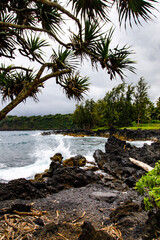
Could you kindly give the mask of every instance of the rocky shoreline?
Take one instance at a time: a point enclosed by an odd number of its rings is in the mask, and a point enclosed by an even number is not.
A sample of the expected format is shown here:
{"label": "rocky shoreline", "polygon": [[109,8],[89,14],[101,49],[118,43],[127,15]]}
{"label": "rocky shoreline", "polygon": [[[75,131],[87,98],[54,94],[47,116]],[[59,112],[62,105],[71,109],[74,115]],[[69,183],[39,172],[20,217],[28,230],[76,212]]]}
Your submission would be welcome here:
{"label": "rocky shoreline", "polygon": [[147,140],[160,141],[160,129],[152,130],[145,130],[139,129],[135,130],[129,129],[124,128],[126,129],[109,128],[111,129],[106,129],[94,131],[80,130],[55,130],[42,132],[42,135],[61,134],[65,135],[82,136],[95,136],[106,137],[113,136],[126,140]]}
{"label": "rocky shoreline", "polygon": [[[153,142],[151,145],[144,144],[143,148],[138,148],[130,144],[115,137],[109,130],[111,135],[105,145],[105,153],[97,149],[93,154],[96,164],[91,162],[89,167],[86,160],[83,156],[79,155],[62,162],[62,156],[59,152],[51,158],[51,163],[48,170],[43,173],[38,175],[32,180],[21,179],[13,180],[8,183],[0,183],[0,198],[1,220],[6,213],[4,209],[11,209],[19,204],[28,205],[34,201],[34,207],[40,211],[48,211],[48,217],[52,226],[49,230],[46,230],[48,224],[43,217],[39,217],[43,222],[43,226],[37,224],[31,238],[26,239],[65,239],[90,240],[117,239],[132,240],[159,239],[160,235],[160,214],[159,210],[156,214],[149,215],[144,209],[142,198],[134,188],[135,184],[141,176],[145,174],[144,170],[130,162],[129,157],[134,158],[148,164],[153,167],[160,158],[160,141]],[[75,221],[75,219],[81,219],[81,221]],[[155,138],[160,136],[156,133]],[[74,225],[76,222],[80,223]]]}

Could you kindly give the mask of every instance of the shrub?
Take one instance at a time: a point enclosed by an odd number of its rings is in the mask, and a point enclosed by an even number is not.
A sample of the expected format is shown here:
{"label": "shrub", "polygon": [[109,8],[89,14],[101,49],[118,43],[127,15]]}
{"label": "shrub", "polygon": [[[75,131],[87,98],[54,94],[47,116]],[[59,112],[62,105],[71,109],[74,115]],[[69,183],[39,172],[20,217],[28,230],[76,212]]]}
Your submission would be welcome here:
{"label": "shrub", "polygon": [[136,187],[135,187],[141,195],[144,195],[144,199],[145,209],[148,210],[156,209],[156,210],[160,209],[160,161],[159,161],[155,164],[155,168],[151,171],[149,172],[144,176],[142,176],[140,180],[136,183]]}

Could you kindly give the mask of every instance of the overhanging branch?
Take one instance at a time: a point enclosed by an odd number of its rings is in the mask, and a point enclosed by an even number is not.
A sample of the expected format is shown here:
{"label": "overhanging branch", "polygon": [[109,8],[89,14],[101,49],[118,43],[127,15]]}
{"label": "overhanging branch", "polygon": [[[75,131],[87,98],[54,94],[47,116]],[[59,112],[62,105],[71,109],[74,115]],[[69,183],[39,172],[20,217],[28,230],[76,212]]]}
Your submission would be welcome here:
{"label": "overhanging branch", "polygon": [[25,30],[27,29],[32,31],[41,32],[47,33],[49,35],[54,38],[57,42],[63,46],[67,47],[67,45],[59,39],[58,39],[56,35],[50,31],[45,29],[35,27],[26,25],[20,25],[11,23],[5,22],[0,21],[0,27],[3,27],[1,28],[5,27],[10,28],[21,29]]}
{"label": "overhanging branch", "polygon": [[[26,83],[21,91],[15,99],[11,102],[3,109],[0,112],[0,120],[1,120],[13,109],[20,103],[26,99],[35,88],[38,88],[38,85],[53,77],[59,76],[68,73],[70,73],[71,70],[69,69],[64,69],[66,70],[57,71],[53,73],[47,75],[41,78],[37,78],[31,83]],[[47,63],[44,67],[43,65],[39,72],[39,75],[36,76],[38,76],[41,75],[47,65]]]}

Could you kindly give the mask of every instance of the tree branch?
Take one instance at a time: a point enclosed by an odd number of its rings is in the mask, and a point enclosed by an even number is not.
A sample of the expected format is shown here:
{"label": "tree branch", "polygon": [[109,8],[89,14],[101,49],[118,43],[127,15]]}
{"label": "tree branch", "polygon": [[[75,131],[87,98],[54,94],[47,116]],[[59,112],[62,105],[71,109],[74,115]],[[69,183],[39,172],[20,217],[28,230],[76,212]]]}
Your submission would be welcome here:
{"label": "tree branch", "polygon": [[6,67],[0,67],[0,72],[2,70],[8,72],[9,72],[16,69],[20,69],[25,71],[28,72],[30,71],[31,73],[32,69],[24,68],[26,67],[14,66],[10,66],[8,67],[4,68]]}
{"label": "tree branch", "polygon": [[50,31],[45,29],[35,27],[26,25],[20,25],[11,23],[5,22],[0,21],[0,27],[4,28],[2,27],[12,28],[21,29],[25,30],[28,29],[32,31],[41,32],[47,33],[49,35],[54,38],[57,42],[63,46],[67,47],[67,44],[66,44],[59,39],[58,39],[56,35]]}
{"label": "tree branch", "polygon": [[[47,75],[41,78],[37,78],[31,83],[26,83],[21,91],[15,99],[11,102],[3,109],[0,112],[0,120],[1,120],[13,109],[20,103],[26,99],[35,88],[38,88],[38,85],[42,83],[51,78],[65,74],[70,72],[72,70],[68,69],[64,69],[66,70],[57,71],[53,73]],[[37,76],[40,76],[44,70],[44,69],[47,65],[44,64],[44,66],[42,66]]]}

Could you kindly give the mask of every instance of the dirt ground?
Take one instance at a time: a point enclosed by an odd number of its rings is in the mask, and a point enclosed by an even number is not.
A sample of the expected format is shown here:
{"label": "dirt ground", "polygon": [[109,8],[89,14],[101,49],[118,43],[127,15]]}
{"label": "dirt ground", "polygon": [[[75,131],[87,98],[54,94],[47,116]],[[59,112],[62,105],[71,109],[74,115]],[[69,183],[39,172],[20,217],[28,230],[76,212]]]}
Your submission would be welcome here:
{"label": "dirt ground", "polygon": [[[95,229],[105,231],[111,235],[114,239],[125,240],[134,239],[130,235],[130,231],[135,231],[136,226],[131,226],[129,232],[123,233],[117,224],[113,224],[110,219],[111,212],[115,211],[116,207],[119,206],[129,199],[135,201],[137,194],[136,192],[125,192],[107,189],[103,183],[96,183],[94,184],[90,184],[84,187],[66,189],[57,193],[50,195],[45,198],[30,200],[20,200],[20,199],[4,201],[0,201],[0,209],[9,209],[14,204],[24,204],[31,205],[33,217],[30,213],[27,214],[14,211],[12,214],[7,212],[1,216],[0,229],[0,239],[53,239],[58,240],[67,239],[72,240],[77,239],[81,233],[82,229],[81,227],[85,221],[91,222]],[[138,216],[139,222],[138,224],[143,225],[146,216],[143,214]],[[140,240],[137,233],[135,239]],[[135,217],[137,217],[135,212]]]}

